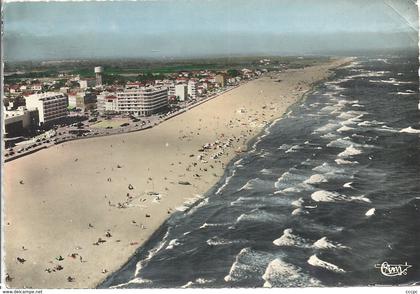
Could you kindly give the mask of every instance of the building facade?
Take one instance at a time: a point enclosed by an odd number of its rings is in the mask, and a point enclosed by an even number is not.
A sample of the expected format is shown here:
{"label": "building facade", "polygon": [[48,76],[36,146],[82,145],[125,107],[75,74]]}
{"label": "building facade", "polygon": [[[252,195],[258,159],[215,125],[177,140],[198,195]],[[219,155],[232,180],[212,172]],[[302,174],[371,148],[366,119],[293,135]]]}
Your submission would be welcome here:
{"label": "building facade", "polygon": [[116,93],[117,100],[117,104],[118,112],[132,115],[141,116],[148,116],[163,110],[168,107],[168,89],[165,87],[154,87],[151,86],[147,87],[138,87],[126,88],[122,91]]}
{"label": "building facade", "polygon": [[114,93],[107,92],[103,92],[97,96],[97,111],[101,114],[108,114],[117,113],[118,111],[118,102],[117,98]]}
{"label": "building facade", "polygon": [[218,83],[221,87],[225,87],[226,85],[226,79],[225,75],[221,74],[219,74],[214,77],[215,81],[215,83]]}
{"label": "building facade", "polygon": [[188,83],[187,88],[187,92],[188,96],[192,99],[196,99],[197,95],[197,93],[196,82],[192,80],[191,79]]}
{"label": "building facade", "polygon": [[67,97],[63,93],[49,92],[43,93],[35,94],[25,97],[27,109],[37,109],[39,114],[39,124],[47,124],[59,119],[66,117],[68,113],[67,110],[68,101]]}
{"label": "building facade", "polygon": [[187,85],[183,84],[179,84],[175,85],[175,94],[176,98],[180,101],[185,101],[187,98],[188,92]]}
{"label": "building facade", "polygon": [[4,125],[5,137],[14,137],[23,135],[26,131],[30,131],[31,129],[35,129],[39,124],[39,115],[37,109],[28,110],[22,106],[16,110],[10,111],[4,110]]}

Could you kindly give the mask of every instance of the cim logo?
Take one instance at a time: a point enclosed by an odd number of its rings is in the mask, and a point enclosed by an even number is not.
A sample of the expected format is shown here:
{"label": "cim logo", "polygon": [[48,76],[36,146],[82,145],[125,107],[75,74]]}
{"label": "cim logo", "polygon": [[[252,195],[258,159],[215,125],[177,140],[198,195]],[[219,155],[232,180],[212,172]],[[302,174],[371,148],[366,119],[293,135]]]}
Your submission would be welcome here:
{"label": "cim logo", "polygon": [[408,265],[406,261],[405,264],[389,264],[388,262],[384,262],[381,264],[377,264],[376,263],[375,268],[379,268],[381,272],[384,276],[392,277],[397,276],[407,275],[407,270],[412,267],[412,265]]}

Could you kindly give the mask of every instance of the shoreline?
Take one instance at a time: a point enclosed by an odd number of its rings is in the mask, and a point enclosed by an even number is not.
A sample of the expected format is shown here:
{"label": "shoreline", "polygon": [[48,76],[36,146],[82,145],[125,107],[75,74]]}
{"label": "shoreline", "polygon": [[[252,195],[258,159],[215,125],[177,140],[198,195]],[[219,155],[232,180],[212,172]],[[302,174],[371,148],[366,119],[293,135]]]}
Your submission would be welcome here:
{"label": "shoreline", "polygon": [[[219,180],[206,192],[203,195],[203,197],[192,203],[186,210],[177,212],[172,214],[166,219],[163,222],[154,232],[136,251],[118,270],[110,274],[103,280],[96,285],[94,289],[108,289],[119,274],[134,265],[140,260],[144,260],[146,256],[154,247],[156,241],[163,238],[168,229],[168,223],[172,218],[176,218],[179,215],[187,214],[190,211],[196,207],[207,198],[212,196],[214,194],[226,183],[226,179],[231,176],[236,163],[236,162],[242,158],[243,154],[241,153],[235,155],[226,166],[223,174]],[[311,88],[292,104],[288,106],[284,113],[279,118],[274,118],[263,127],[258,134],[248,140],[246,144],[246,150],[251,150],[252,147],[265,132],[267,128],[269,128],[280,120],[301,103],[310,95],[315,92],[317,87],[324,82],[329,80],[333,77],[334,73],[331,73],[329,76],[314,83]]]}
{"label": "shoreline", "polygon": [[[89,244],[85,242],[83,249],[80,249],[79,253],[84,255],[89,259],[87,264],[79,264],[75,265],[70,262],[67,262],[67,258],[63,262],[65,269],[62,271],[66,273],[64,275],[60,272],[56,272],[48,274],[40,273],[33,273],[29,269],[24,270],[24,265],[20,265],[13,261],[13,257],[6,257],[6,272],[10,274],[15,280],[10,283],[12,287],[16,287],[23,288],[22,286],[26,286],[39,288],[53,288],[57,287],[62,288],[82,288],[97,287],[105,283],[113,274],[113,273],[117,272],[133,259],[131,258],[139,252],[143,251],[142,250],[155,235],[159,230],[168,220],[171,216],[179,212],[175,212],[174,208],[179,207],[178,205],[190,201],[195,198],[190,195],[201,194],[204,195],[208,195],[212,191],[226,179],[227,175],[226,173],[229,171],[229,166],[231,167],[232,165],[241,154],[237,154],[233,151],[234,147],[229,148],[230,154],[234,153],[234,156],[228,155],[223,155],[223,158],[221,158],[214,169],[214,173],[218,176],[204,175],[202,173],[200,178],[195,178],[192,176],[187,176],[185,175],[180,178],[186,178],[193,183],[190,186],[176,185],[177,177],[173,180],[174,184],[171,187],[170,191],[173,190],[172,195],[178,195],[177,197],[167,200],[170,192],[166,195],[162,196],[162,198],[157,204],[152,201],[146,201],[147,206],[146,209],[150,209],[151,213],[149,211],[149,218],[146,213],[146,216],[137,221],[136,219],[137,223],[146,224],[146,229],[139,231],[138,229],[128,228],[128,225],[126,225],[131,218],[138,217],[138,213],[143,211],[144,214],[144,208],[138,208],[134,213],[130,210],[134,210],[134,206],[127,209],[123,209],[119,211],[110,208],[105,205],[98,205],[98,201],[101,197],[97,197],[97,199],[93,199],[90,201],[85,199],[86,197],[77,196],[77,200],[81,202],[94,204],[97,207],[93,208],[86,208],[81,205],[80,209],[82,213],[80,216],[84,218],[83,221],[83,226],[87,225],[88,220],[92,218],[92,216],[88,214],[90,213],[94,215],[98,213],[97,218],[98,218],[91,229],[81,229],[76,225],[68,225],[64,220],[58,220],[57,223],[59,227],[63,222],[62,227],[69,229],[73,234],[80,235],[80,237],[89,240],[94,240],[93,235],[98,235],[100,231],[104,232],[110,230],[114,236],[114,232],[122,231],[119,237],[122,241],[123,237],[126,240],[123,242],[127,243],[127,236],[130,239],[142,237],[136,241],[129,242],[133,245],[126,246],[122,247],[120,246],[122,242],[118,242],[117,245],[112,245],[107,247],[108,243],[95,247],[98,249],[91,249]],[[267,77],[261,78],[264,80],[255,80],[245,84],[233,90],[235,93],[226,94],[216,97],[216,99],[212,99],[207,103],[203,103],[201,107],[197,107],[184,113],[176,118],[170,120],[144,132],[137,132],[129,134],[123,134],[118,138],[114,140],[109,140],[109,137],[104,137],[103,136],[104,140],[93,138],[90,140],[78,140],[69,144],[70,143],[63,144],[64,153],[60,154],[61,156],[57,158],[57,155],[52,154],[57,160],[61,160],[67,166],[73,165],[72,161],[81,163],[75,160],[74,156],[78,154],[78,150],[84,150],[87,154],[83,157],[87,157],[82,160],[84,166],[88,167],[92,170],[91,166],[96,164],[97,168],[101,167],[105,163],[100,162],[90,157],[94,154],[85,148],[83,148],[79,145],[83,145],[79,142],[87,141],[91,141],[92,148],[98,147],[104,145],[100,141],[111,142],[115,142],[118,146],[119,150],[128,152],[132,152],[134,154],[140,155],[135,149],[133,152],[132,148],[128,148],[124,145],[118,145],[118,139],[123,139],[122,141],[126,140],[133,141],[134,145],[131,146],[136,146],[135,142],[140,142],[141,138],[138,137],[143,137],[151,139],[147,142],[153,146],[154,141],[164,142],[161,137],[169,134],[173,135],[172,130],[178,130],[178,126],[183,126],[191,127],[191,133],[193,133],[193,130],[197,131],[197,129],[201,124],[197,126],[191,123],[194,119],[199,122],[207,118],[207,123],[202,123],[202,127],[208,127],[212,126],[216,132],[216,136],[211,132],[207,132],[206,138],[197,141],[204,142],[208,141],[209,136],[216,140],[219,136],[224,135],[221,137],[229,137],[228,134],[224,134],[228,131],[225,126],[219,127],[219,122],[224,119],[226,120],[233,117],[240,117],[243,121],[248,113],[251,117],[251,111],[254,111],[254,116],[257,122],[261,123],[257,125],[248,132],[244,133],[243,127],[240,126],[240,124],[230,133],[235,135],[235,129],[237,134],[243,134],[240,136],[246,136],[243,138],[246,145],[246,150],[249,150],[249,147],[254,143],[264,130],[267,127],[275,120],[280,119],[288,110],[291,107],[296,103],[304,98],[316,85],[316,84],[321,83],[323,79],[319,78],[314,80],[313,76],[319,77],[317,76],[319,75],[328,77],[332,74],[328,71],[339,66],[348,61],[349,60],[338,60],[332,60],[330,63],[319,66],[312,67],[303,69],[304,70],[289,71],[276,75],[274,79]],[[172,156],[166,155],[165,148],[158,150],[153,149],[151,150],[142,150],[147,154],[161,154],[163,158],[158,162],[168,162],[166,160],[174,157],[181,158],[187,159],[192,157],[187,154],[194,152],[195,155],[197,155],[196,151],[200,144],[196,145],[192,144],[196,141],[190,144],[189,142],[193,140],[192,138],[196,138],[195,136],[184,138],[182,137],[187,135],[182,128],[179,133],[184,135],[178,138],[166,143],[166,147],[170,146],[174,143],[176,148],[175,152],[180,152],[181,154],[177,155],[178,153]],[[263,115],[266,113],[272,113],[272,117],[267,120],[263,117],[259,114],[258,110],[250,108],[249,112],[242,116],[243,113],[236,112],[237,109],[241,107],[243,95],[247,94],[251,89],[254,94],[260,93],[262,101],[255,102],[252,97],[248,97],[246,101],[248,102],[249,106],[255,106],[259,105],[259,110],[266,103],[276,101],[278,96],[279,86],[283,92],[284,97],[289,97],[286,102],[282,104],[280,103],[278,107],[280,107],[279,116],[273,116],[277,113],[276,109],[272,110],[264,110]],[[6,247],[6,251],[8,255],[15,255],[20,252],[20,254],[24,255],[19,249],[20,247],[15,243],[21,243],[25,236],[25,234],[31,236],[31,232],[19,232],[19,227],[13,230],[9,227],[6,227]],[[163,169],[156,168],[154,171],[149,173],[143,169],[143,176],[137,173],[137,179],[139,175],[143,180],[143,184],[135,182],[133,182],[135,187],[134,192],[136,192],[139,186],[144,191],[150,190],[150,182],[148,181],[145,182],[144,178],[146,178],[148,174],[150,180],[153,173],[153,178],[160,175],[161,176],[168,174],[167,167],[163,167]],[[217,117],[212,119],[210,118],[201,116],[201,114],[208,113],[208,108],[213,107],[220,104],[225,108],[229,110],[227,113],[223,113],[224,118],[219,118]],[[114,175],[114,177],[117,176],[117,182],[119,180],[123,182],[122,186],[118,184],[120,186],[114,191],[109,191],[108,189],[94,188],[93,190],[98,190],[97,193],[99,194],[104,192],[98,192],[103,190],[107,194],[118,191],[119,194],[124,190],[123,186],[125,186],[128,182],[132,182],[134,178],[132,176],[130,180],[125,178],[130,176],[129,172],[125,177],[122,175]],[[107,152],[103,151],[97,151],[105,155],[107,154],[112,156],[107,159],[115,165],[119,160],[125,161],[125,166],[123,163],[123,171],[130,163],[130,158],[122,158],[119,152],[115,154],[108,150]],[[300,94],[293,93],[293,95],[289,91],[293,87],[294,87],[300,84],[300,80],[305,78],[305,76],[310,87]],[[17,185],[14,182],[13,186],[15,190],[19,196],[14,198],[23,198],[19,201],[24,201],[25,193],[21,191],[17,191],[22,189],[25,190],[24,186],[26,185],[26,178],[25,181],[25,185]],[[28,260],[32,259],[36,257],[38,261],[47,260],[52,257],[44,256],[47,254],[41,250],[38,253],[31,257],[28,256]],[[79,271],[79,275],[75,277],[77,278],[75,283],[67,283],[65,280],[66,275],[70,274],[75,271]],[[12,207],[11,211],[7,209],[7,201],[6,204],[6,212],[7,220],[4,220],[6,224],[11,215],[16,218],[16,213],[20,210],[18,208]],[[64,181],[59,178],[54,178],[57,180],[61,180],[60,183],[66,183],[71,181],[73,175],[72,170],[75,167],[67,167],[69,173],[64,173],[64,176],[67,176],[69,178]],[[42,209],[36,207],[29,209],[29,216],[22,218],[25,218],[23,223],[30,221],[31,217],[36,211],[38,213],[44,209]],[[93,262],[89,262],[89,260],[96,260],[102,256],[109,256],[108,260],[104,261],[103,264],[94,264]],[[67,189],[77,190],[79,193],[85,191],[83,193],[90,194],[86,192],[91,190],[86,188],[84,183],[81,188],[77,189],[73,187]],[[50,184],[49,187],[37,187],[36,191],[43,192],[53,189],[54,185]],[[55,245],[50,247],[55,247],[55,250],[50,250],[55,252],[59,249],[65,251],[65,250],[60,248],[60,242],[63,246],[65,245],[59,240],[55,240]],[[31,272],[34,276],[28,278],[25,276],[27,286],[24,281],[17,284],[18,279],[20,279],[19,275],[31,275]],[[45,150],[26,157],[28,158],[37,156],[42,158],[45,157],[46,150]],[[43,223],[44,222],[49,220],[54,219],[55,215],[53,212],[51,215],[44,217],[42,221],[40,221],[42,227]],[[61,204],[57,205],[52,204],[52,207],[59,208],[68,207],[68,205],[71,205],[72,201],[70,201],[65,205]],[[130,166],[129,171],[140,173],[140,171],[134,164],[134,168]],[[7,236],[13,234],[14,230],[16,235],[16,240],[10,241],[10,236],[8,239]],[[268,97],[264,97],[262,89],[269,92],[272,96]],[[185,174],[185,168],[179,167],[176,171],[177,174],[184,172]],[[36,264],[39,262],[35,262],[32,268],[33,272],[41,267]],[[284,77],[285,81],[284,79],[281,84],[275,81],[279,76]],[[9,176],[5,183],[9,183],[6,187],[10,190],[11,180]],[[157,137],[153,136],[157,131],[153,129],[158,129],[158,131],[164,132]],[[42,198],[46,201],[55,201],[50,197],[46,196]],[[101,213],[111,213],[111,218],[102,216]],[[58,149],[62,149],[57,147],[50,149],[55,151],[53,152],[48,149],[49,153],[54,153]],[[102,267],[106,269],[107,276],[103,272],[101,275],[100,270]],[[25,173],[28,177],[34,177],[33,173],[29,172]],[[189,209],[193,208],[197,203],[197,201],[193,201],[194,204],[190,204]],[[71,211],[66,216],[71,218],[70,221],[72,220],[71,216],[75,213]],[[54,241],[52,237],[47,234],[47,238],[50,242]],[[168,168],[176,170],[174,162]],[[32,281],[36,281],[39,285],[28,285]],[[143,162],[144,163],[149,162],[144,159],[144,162],[139,159],[136,158],[137,162],[139,163]],[[64,147],[68,147],[72,145],[75,146],[69,151]],[[31,164],[26,162],[32,168],[32,172],[36,170]],[[53,164],[53,167],[50,167],[54,170],[57,170],[57,166]],[[38,230],[37,224],[34,224],[34,231]],[[155,185],[152,179],[152,192],[154,189]],[[116,201],[117,196],[113,196],[112,202]],[[82,175],[87,172],[82,169],[80,171]],[[68,201],[68,199],[61,197],[61,201]],[[6,193],[6,199],[9,195],[9,202],[10,200],[10,193]],[[93,180],[94,174],[92,176],[89,173],[85,176],[90,176]],[[186,198],[182,198],[183,195],[189,195],[191,196]],[[147,149],[147,146],[143,145],[137,145],[142,147]],[[88,165],[83,160],[88,160],[90,161]],[[154,168],[153,163],[149,163],[151,168]],[[106,186],[106,184],[102,184],[99,181],[97,185],[102,185]],[[114,237],[106,240],[111,242]],[[170,122],[174,121],[173,125],[177,125],[173,127]],[[161,189],[165,185],[158,185]],[[28,253],[32,250],[32,248],[28,248]],[[161,174],[163,170],[166,170],[166,173]],[[28,179],[29,186],[32,180]],[[159,216],[155,221],[155,215]],[[119,261],[125,261],[122,265]],[[44,279],[40,281],[40,277],[44,277]],[[20,171],[18,166],[15,170]],[[56,264],[57,262],[52,261],[52,264]],[[217,123],[217,126],[213,126],[212,123],[214,124]],[[202,166],[208,166],[208,164],[203,164]],[[113,220],[112,225],[109,219]],[[223,96],[225,101],[221,101]],[[197,169],[193,172],[198,172],[198,167]],[[112,227],[112,229],[107,229],[107,227]],[[113,173],[117,170],[112,169]],[[287,109],[284,109],[284,106],[287,106]],[[25,161],[26,158],[23,158],[22,161]],[[160,181],[163,183],[167,182],[166,181]],[[96,233],[92,234],[93,231],[96,231]],[[82,278],[87,275],[87,280],[86,278]],[[147,135],[139,135],[143,133]],[[71,193],[67,195],[73,196]],[[164,212],[168,209],[168,213]],[[122,215],[121,211],[125,211]],[[40,227],[38,231],[42,231]],[[289,77],[290,81],[286,80]],[[263,126],[260,125],[263,121]],[[239,145],[243,146],[242,145],[239,141]],[[40,179],[43,179],[41,174]],[[23,231],[26,229],[23,226]],[[90,247],[86,250],[85,247]],[[195,126],[195,130],[193,127],[190,126]],[[41,242],[34,242],[37,243],[43,243]],[[293,80],[294,77],[297,80]],[[212,115],[209,113],[209,117]],[[251,126],[248,123],[247,126]],[[117,137],[116,135],[111,137]],[[63,156],[66,159],[62,159]],[[23,163],[22,166],[26,166]],[[10,173],[6,173],[7,176]],[[81,195],[86,195],[82,193],[81,193]],[[142,197],[146,196],[142,194]],[[119,233],[115,233],[116,236]],[[117,248],[111,248],[115,246]],[[89,268],[85,268],[86,265]],[[110,147],[112,148],[113,143]],[[259,132],[254,132],[257,130]],[[104,171],[106,168],[104,166]],[[227,98],[230,97],[230,100]],[[191,159],[188,161],[191,162]],[[59,166],[59,163],[56,164]],[[231,100],[235,100],[232,102]],[[32,165],[34,164],[32,161]],[[31,205],[30,203],[27,205]],[[101,251],[103,252],[96,252]],[[174,178],[174,176],[171,177]],[[111,182],[114,183],[114,181]],[[12,245],[15,244],[15,246]]]}

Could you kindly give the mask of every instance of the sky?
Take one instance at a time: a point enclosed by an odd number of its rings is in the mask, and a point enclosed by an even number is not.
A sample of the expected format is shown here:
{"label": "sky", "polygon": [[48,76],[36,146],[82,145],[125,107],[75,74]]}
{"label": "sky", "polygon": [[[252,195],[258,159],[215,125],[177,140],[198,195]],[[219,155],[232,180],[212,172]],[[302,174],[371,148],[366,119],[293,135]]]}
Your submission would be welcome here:
{"label": "sky", "polygon": [[94,58],[159,58],[252,55],[287,55],[320,54],[378,49],[416,48],[418,41],[418,10],[414,0],[228,0],[168,0],[114,1],[54,1],[56,2],[6,0],[4,7],[4,57],[6,61],[43,60]]}

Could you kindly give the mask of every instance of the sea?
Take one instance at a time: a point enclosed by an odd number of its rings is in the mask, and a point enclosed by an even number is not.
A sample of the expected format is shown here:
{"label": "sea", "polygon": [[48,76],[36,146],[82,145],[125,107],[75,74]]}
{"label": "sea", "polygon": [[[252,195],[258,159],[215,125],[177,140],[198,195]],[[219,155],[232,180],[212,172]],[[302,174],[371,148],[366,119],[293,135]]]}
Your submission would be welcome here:
{"label": "sea", "polygon": [[266,127],[263,132],[250,143],[248,152],[240,155],[229,164],[223,178],[199,201],[184,211],[175,213],[125,265],[101,284],[98,288],[193,288],[324,287],[390,285],[411,285],[420,283],[420,126],[418,61],[416,57],[389,56],[380,58],[361,57],[336,70],[328,80],[320,82],[305,98],[289,109],[288,113]]}

